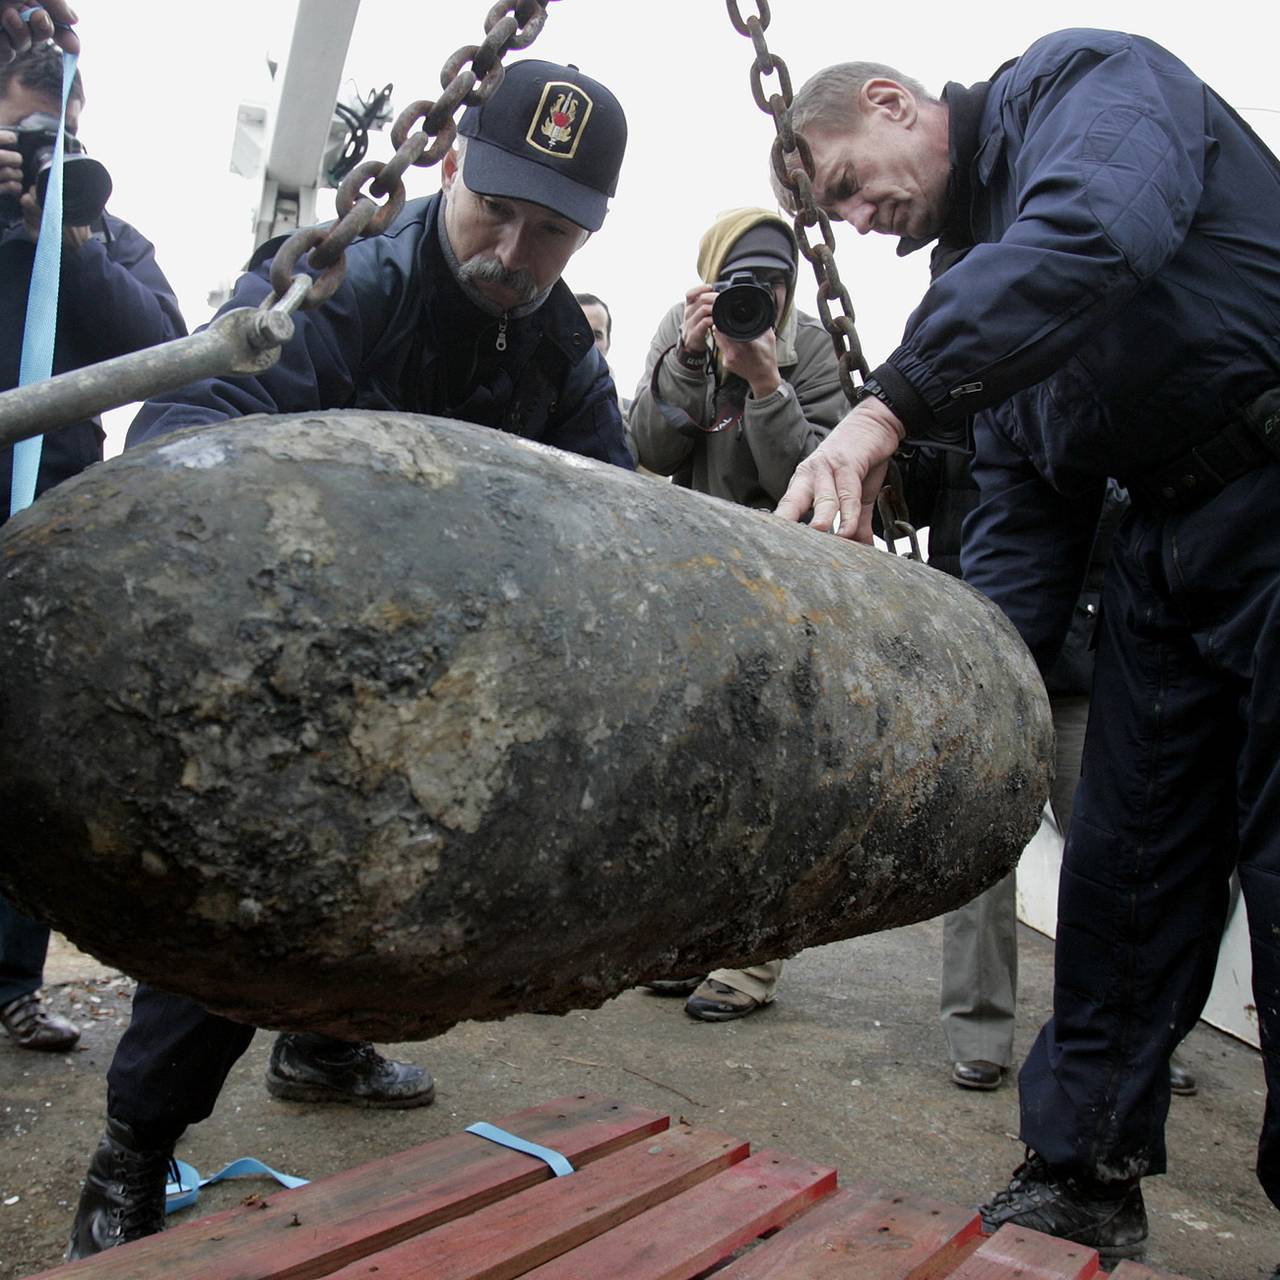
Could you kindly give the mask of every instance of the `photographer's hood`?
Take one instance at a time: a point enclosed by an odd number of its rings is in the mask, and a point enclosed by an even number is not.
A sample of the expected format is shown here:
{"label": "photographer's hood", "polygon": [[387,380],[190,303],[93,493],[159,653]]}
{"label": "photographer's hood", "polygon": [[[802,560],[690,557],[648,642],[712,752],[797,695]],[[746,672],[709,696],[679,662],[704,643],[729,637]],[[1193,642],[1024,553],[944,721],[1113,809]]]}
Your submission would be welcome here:
{"label": "photographer's hood", "polygon": [[[736,208],[723,213],[704,234],[700,243],[697,265],[700,277],[706,284],[713,284],[724,274],[727,267],[749,270],[755,265],[781,269],[790,266],[790,275],[786,294],[777,327],[779,364],[794,364],[796,359],[794,340],[796,322],[794,301],[798,252],[793,229],[785,219],[763,208]],[[789,248],[790,264],[779,256]],[[742,241],[742,256],[734,252]]]}

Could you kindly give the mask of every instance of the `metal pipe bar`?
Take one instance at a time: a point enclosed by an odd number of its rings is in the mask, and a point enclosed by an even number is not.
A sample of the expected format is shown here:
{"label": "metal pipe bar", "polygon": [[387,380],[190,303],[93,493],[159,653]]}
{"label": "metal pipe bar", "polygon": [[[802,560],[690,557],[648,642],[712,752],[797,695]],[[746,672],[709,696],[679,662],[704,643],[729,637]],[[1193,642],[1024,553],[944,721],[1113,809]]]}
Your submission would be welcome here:
{"label": "metal pipe bar", "polygon": [[264,372],[278,360],[280,346],[293,335],[292,317],[281,311],[240,308],[218,317],[202,332],[0,393],[0,447],[9,446],[21,440],[56,431],[110,409],[138,401],[210,377]]}

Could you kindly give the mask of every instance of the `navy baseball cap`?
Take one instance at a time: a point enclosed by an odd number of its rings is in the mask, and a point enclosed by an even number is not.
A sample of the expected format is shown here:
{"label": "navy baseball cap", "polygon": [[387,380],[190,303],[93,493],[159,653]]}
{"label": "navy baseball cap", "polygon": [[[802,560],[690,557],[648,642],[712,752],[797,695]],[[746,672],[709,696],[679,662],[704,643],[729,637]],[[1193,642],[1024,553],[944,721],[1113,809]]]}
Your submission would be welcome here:
{"label": "navy baseball cap", "polygon": [[614,196],[628,131],[624,114],[616,98],[604,85],[580,72],[577,67],[538,60],[524,60],[507,65],[501,86],[487,102],[467,109],[459,122],[459,133],[468,139],[463,160],[463,181],[476,194],[526,200],[548,208],[589,231],[599,230],[606,215],[609,197]]}

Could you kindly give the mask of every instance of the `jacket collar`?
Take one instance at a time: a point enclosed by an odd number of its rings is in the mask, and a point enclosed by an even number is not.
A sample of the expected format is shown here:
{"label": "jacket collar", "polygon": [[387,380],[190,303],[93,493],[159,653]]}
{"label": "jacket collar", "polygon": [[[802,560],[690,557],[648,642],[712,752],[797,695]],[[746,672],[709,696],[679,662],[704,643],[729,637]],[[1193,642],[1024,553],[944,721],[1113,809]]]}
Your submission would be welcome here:
{"label": "jacket collar", "polygon": [[[974,190],[973,177],[981,142],[981,122],[990,88],[990,81],[981,81],[968,88],[953,81],[945,86],[941,97],[948,110],[949,168],[946,222],[939,236],[939,250],[950,256],[972,247],[974,240],[971,218]],[[899,240],[897,254],[903,256],[925,246],[935,238],[914,240],[904,237]]]}

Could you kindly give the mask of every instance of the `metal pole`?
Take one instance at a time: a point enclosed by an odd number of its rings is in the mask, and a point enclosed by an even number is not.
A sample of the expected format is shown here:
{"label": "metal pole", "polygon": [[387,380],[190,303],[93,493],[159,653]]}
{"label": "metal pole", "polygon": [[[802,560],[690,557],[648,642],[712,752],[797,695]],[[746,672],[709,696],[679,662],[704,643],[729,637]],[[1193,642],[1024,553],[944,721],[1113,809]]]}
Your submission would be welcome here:
{"label": "metal pole", "polygon": [[61,429],[105,411],[141,400],[210,377],[264,372],[278,361],[280,346],[293,335],[293,319],[283,311],[240,308],[218,317],[200,333],[0,393],[0,448],[21,440]]}

